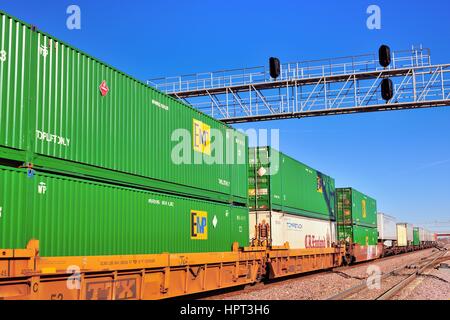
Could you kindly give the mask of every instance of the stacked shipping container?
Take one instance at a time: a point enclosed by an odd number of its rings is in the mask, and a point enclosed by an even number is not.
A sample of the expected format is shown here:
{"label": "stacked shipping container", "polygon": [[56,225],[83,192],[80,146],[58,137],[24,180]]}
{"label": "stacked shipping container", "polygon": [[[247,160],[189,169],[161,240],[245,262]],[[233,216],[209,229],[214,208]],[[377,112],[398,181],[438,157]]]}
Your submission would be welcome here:
{"label": "stacked shipping container", "polygon": [[25,248],[28,241],[32,239],[40,239],[40,255],[45,257],[54,256],[65,256],[150,254],[166,252],[177,253],[230,251],[233,242],[238,242],[242,247],[248,244],[248,208],[147,191],[50,174],[38,173],[32,178],[28,178],[26,170],[0,167],[0,203],[2,214],[0,221],[0,239],[2,248],[20,249]]}
{"label": "stacked shipping container", "polygon": [[270,209],[315,218],[331,220],[335,220],[335,183],[334,179],[286,155],[270,147],[259,147],[257,148],[249,148],[249,206],[251,210],[265,210]]}
{"label": "stacked shipping container", "polygon": [[413,244],[414,236],[413,226],[411,224],[407,223],[398,223],[397,226],[397,245],[400,247],[405,247],[410,246]]}
{"label": "stacked shipping container", "polygon": [[419,228],[415,227],[413,229],[413,245],[416,246],[420,246],[421,244],[420,233]]}
{"label": "stacked shipping container", "polygon": [[28,172],[1,167],[1,191],[0,248],[23,248],[28,240],[35,238],[41,240],[41,255],[89,255],[173,252],[229,251],[234,241],[246,246],[242,238],[248,228],[247,192],[248,173],[246,136],[182,103],[113,68],[18,20],[0,12],[0,49],[3,57],[0,61],[0,163],[17,167],[25,163],[29,168]]}
{"label": "stacked shipping container", "polygon": [[338,233],[338,239],[341,240],[354,243],[363,246],[377,245],[378,241],[377,218],[377,207],[376,200],[367,196],[356,190],[351,188],[336,188],[337,200],[337,211]]}
{"label": "stacked shipping container", "polygon": [[150,189],[170,192],[225,202],[247,204],[247,141],[246,136],[182,103],[41,32],[33,31],[30,26],[0,12],[0,28],[2,32],[0,47],[6,58],[0,62],[0,88],[1,116],[0,139],[1,157],[33,164],[37,168],[98,178],[107,181],[118,182]]}
{"label": "stacked shipping container", "polygon": [[272,245],[280,246],[288,242],[291,248],[323,248],[330,247],[336,242],[335,227],[335,184],[334,179],[293,159],[286,155],[270,147],[249,148],[249,178],[250,238],[254,239],[259,237],[257,226],[269,225]]}

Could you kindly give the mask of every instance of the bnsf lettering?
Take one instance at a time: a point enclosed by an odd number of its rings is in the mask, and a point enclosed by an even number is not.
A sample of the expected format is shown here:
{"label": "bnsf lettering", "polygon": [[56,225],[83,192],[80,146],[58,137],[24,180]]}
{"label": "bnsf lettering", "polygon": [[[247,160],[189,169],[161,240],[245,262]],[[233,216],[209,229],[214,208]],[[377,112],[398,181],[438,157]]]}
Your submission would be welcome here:
{"label": "bnsf lettering", "polygon": [[198,211],[192,211],[191,214],[191,239],[196,240],[207,240],[207,214],[206,212]]}

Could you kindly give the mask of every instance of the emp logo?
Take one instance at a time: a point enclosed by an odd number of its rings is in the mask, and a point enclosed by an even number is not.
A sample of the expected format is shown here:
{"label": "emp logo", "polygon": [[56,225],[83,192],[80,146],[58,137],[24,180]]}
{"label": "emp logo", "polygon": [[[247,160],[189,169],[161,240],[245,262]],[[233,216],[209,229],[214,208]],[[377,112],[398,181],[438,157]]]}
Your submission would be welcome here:
{"label": "emp logo", "polygon": [[208,238],[207,216],[207,212],[199,211],[191,211],[191,239],[194,240],[207,240]]}
{"label": "emp logo", "polygon": [[211,130],[210,126],[207,125],[200,121],[194,119],[193,122],[193,132],[194,130],[193,139],[193,143],[194,151],[195,151],[209,155],[211,155]]}

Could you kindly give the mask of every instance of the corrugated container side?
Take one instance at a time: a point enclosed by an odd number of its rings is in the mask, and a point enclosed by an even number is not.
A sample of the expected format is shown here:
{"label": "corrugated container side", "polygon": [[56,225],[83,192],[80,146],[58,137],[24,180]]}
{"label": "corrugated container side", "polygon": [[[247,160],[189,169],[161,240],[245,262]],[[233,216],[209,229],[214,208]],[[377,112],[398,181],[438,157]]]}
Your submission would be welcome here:
{"label": "corrugated container side", "polygon": [[49,256],[129,255],[134,254],[208,252],[217,252],[230,251],[233,243],[238,241],[241,246],[248,246],[248,209],[229,205],[186,198],[92,182],[47,174],[38,173],[32,178],[28,178],[26,171],[0,167],[0,185],[4,186],[1,191],[0,204],[2,208],[2,217],[0,221],[0,248],[23,248],[30,239],[40,240],[40,256]]}
{"label": "corrugated container side", "polygon": [[[0,12],[1,29],[0,90],[0,147],[13,148],[31,152],[23,161],[31,162],[37,167],[105,178],[116,181],[124,177],[118,173],[127,174],[126,179],[134,179],[137,184],[154,189],[192,195],[227,202],[247,203],[247,138],[224,124],[178,101],[50,36],[38,31],[32,31],[30,27]],[[100,87],[104,82],[110,89],[106,95],[101,94]],[[233,150],[232,156],[226,153]]]}
{"label": "corrugated container side", "polygon": [[394,241],[397,240],[396,218],[395,220],[395,218],[388,215],[382,213],[378,213],[377,216],[377,224],[379,235],[379,239],[382,240],[390,240]]}
{"label": "corrugated container side", "polygon": [[338,202],[338,212],[337,214],[341,222],[348,224],[354,224],[369,227],[377,227],[377,209],[376,200],[352,188],[337,188],[336,190]]}
{"label": "corrugated container side", "polygon": [[415,246],[419,246],[421,242],[420,241],[420,235],[419,228],[414,228],[413,231],[413,245]]}
{"label": "corrugated container side", "polygon": [[5,15],[0,12],[0,124],[0,147],[22,149],[26,147],[23,137],[27,129],[27,104],[29,80],[29,71],[26,66],[30,64],[30,57],[31,35],[28,26]]}
{"label": "corrugated container side", "polygon": [[373,245],[377,245],[378,241],[378,232],[377,228],[372,228],[363,226],[355,225],[348,225],[342,226],[342,225],[338,227],[338,239],[341,240],[358,244],[362,246]]}
{"label": "corrugated container side", "polygon": [[411,243],[413,242],[414,238],[414,234],[413,230],[414,228],[412,224],[407,223],[406,226],[407,224],[407,240]]}
{"label": "corrugated container side", "polygon": [[335,181],[331,177],[327,176],[316,170],[295,160],[288,156],[281,154],[281,165],[283,188],[283,209],[288,212],[296,209],[300,209],[309,212],[320,213],[329,218],[334,218],[335,214]]}
{"label": "corrugated container side", "polygon": [[397,226],[397,245],[402,247],[405,246],[406,246],[413,240],[412,237],[410,237],[407,235],[412,232],[412,228],[411,231],[411,232],[407,229],[409,229],[408,224],[402,223],[398,223]]}
{"label": "corrugated container side", "polygon": [[256,210],[266,210],[271,209],[298,215],[326,219],[335,219],[335,183],[334,179],[299,162],[270,147],[249,148],[249,156],[251,160],[249,175],[250,188],[249,193],[250,197],[250,208]]}

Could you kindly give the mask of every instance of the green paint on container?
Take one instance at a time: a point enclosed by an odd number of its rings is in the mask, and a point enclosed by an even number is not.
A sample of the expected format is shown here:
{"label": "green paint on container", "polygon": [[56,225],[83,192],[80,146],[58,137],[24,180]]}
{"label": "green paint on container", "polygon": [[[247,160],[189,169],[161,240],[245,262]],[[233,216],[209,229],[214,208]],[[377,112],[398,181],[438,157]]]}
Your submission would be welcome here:
{"label": "green paint on container", "polygon": [[363,226],[353,225],[347,225],[343,226],[338,226],[338,239],[343,241],[350,242],[364,246],[371,245],[377,245],[378,241],[378,232],[377,228],[372,228]]}
{"label": "green paint on container", "polygon": [[249,230],[248,209],[241,207],[152,192],[37,172],[31,179],[25,170],[0,167],[0,206],[1,210],[0,227],[0,248],[24,248],[29,240],[37,238],[40,242],[40,255],[44,257],[66,256],[118,255],[171,253],[220,252],[231,251],[233,242],[238,242],[240,246],[247,246]]}
{"label": "green paint on container", "polygon": [[258,148],[249,148],[249,202],[250,210],[275,210],[305,216],[322,219],[335,219],[335,183],[334,179],[286,155],[270,147],[260,147]]}
{"label": "green paint on container", "polygon": [[234,129],[129,76],[43,32],[32,30],[31,26],[0,11],[0,49],[3,55],[0,64],[0,155],[4,158],[33,163],[35,167],[53,172],[97,178],[114,183],[125,183],[130,186],[203,198],[209,200],[246,205],[248,189],[247,137]]}
{"label": "green paint on container", "polygon": [[420,231],[418,227],[414,227],[413,232],[413,245],[415,246],[419,246],[421,244],[420,237]]}
{"label": "green paint on container", "polygon": [[377,227],[377,205],[376,200],[352,188],[336,188],[337,206],[337,220],[340,225],[357,225],[371,227]]}

